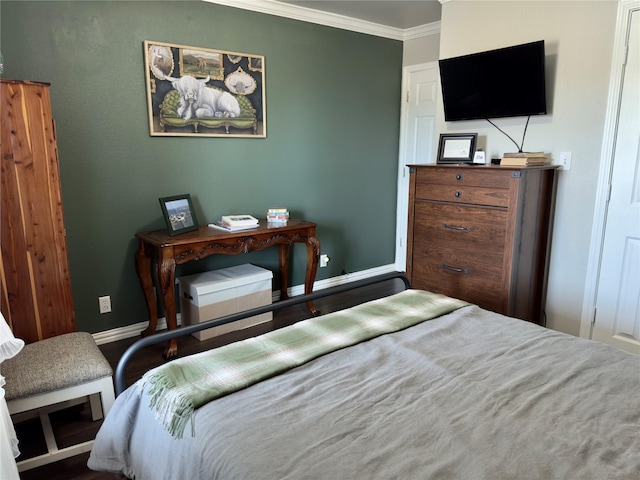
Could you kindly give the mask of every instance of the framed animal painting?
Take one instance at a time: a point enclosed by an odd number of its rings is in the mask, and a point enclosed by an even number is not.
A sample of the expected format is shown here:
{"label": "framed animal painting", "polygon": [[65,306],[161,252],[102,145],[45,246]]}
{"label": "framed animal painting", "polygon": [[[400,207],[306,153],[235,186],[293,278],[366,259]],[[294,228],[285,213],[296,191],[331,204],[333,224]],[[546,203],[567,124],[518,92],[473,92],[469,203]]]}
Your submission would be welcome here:
{"label": "framed animal painting", "polygon": [[263,56],[151,41],[144,41],[145,71],[150,136],[193,136],[266,138],[265,81],[265,61]]}

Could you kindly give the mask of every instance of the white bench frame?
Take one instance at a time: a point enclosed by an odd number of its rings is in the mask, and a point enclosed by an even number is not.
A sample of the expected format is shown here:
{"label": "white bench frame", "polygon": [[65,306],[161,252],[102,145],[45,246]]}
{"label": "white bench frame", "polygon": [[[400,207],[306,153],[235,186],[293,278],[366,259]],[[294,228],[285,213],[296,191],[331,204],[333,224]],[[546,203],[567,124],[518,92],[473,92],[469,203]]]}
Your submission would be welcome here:
{"label": "white bench frame", "polygon": [[15,423],[39,415],[44,433],[48,452],[44,454],[17,462],[18,470],[20,472],[44,465],[90,451],[93,445],[94,440],[84,442],[59,449],[56,442],[49,417],[51,413],[73,405],[86,402],[88,397],[91,406],[92,419],[96,421],[104,417],[110,410],[115,399],[112,377],[108,376],[78,385],[36,395],[7,401],[8,409]]}

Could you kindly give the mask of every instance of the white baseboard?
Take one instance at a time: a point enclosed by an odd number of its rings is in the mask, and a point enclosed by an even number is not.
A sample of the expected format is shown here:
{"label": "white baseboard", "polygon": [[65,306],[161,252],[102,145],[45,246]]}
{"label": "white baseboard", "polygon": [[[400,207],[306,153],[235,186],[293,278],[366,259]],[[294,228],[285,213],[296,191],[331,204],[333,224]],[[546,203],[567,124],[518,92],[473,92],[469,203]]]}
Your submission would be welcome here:
{"label": "white baseboard", "polygon": [[[334,277],[318,281],[314,283],[314,291],[322,290],[331,287],[337,286],[391,272],[397,271],[394,264],[391,264]],[[148,327],[148,321],[142,321],[142,322],[92,334],[96,344],[100,345],[137,336]],[[289,296],[296,296],[304,293],[304,285],[296,285],[288,289]],[[166,318],[158,318],[158,330],[166,329]],[[273,302],[277,301],[280,296],[280,291],[273,291]],[[181,324],[180,314],[177,314],[177,325]]]}

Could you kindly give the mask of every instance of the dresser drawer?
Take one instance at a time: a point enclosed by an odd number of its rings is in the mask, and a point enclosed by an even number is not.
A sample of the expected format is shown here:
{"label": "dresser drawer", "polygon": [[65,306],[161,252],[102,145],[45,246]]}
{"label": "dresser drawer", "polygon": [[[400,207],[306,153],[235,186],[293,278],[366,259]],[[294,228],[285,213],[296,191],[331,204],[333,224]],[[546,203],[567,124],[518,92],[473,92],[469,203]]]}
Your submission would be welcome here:
{"label": "dresser drawer", "polygon": [[471,251],[479,250],[483,252],[503,253],[506,243],[507,211],[502,209],[469,205],[441,203],[425,201],[415,201],[413,236],[414,244],[419,245],[423,242]]}
{"label": "dresser drawer", "polygon": [[480,187],[469,187],[442,185],[429,185],[428,193],[424,193],[423,199],[469,204],[503,207],[507,207],[509,203],[509,189],[500,189]]}
{"label": "dresser drawer", "polygon": [[506,313],[506,300],[503,273],[502,256],[498,254],[462,252],[435,245],[426,246],[422,245],[418,251],[414,249],[411,284],[413,288],[422,289],[446,295],[473,303],[487,309],[501,313]]}
{"label": "dresser drawer", "polygon": [[494,206],[507,207],[509,203],[509,191],[511,179],[511,172],[507,170],[486,169],[444,168],[419,168],[416,173],[415,198],[419,200],[431,200]]}
{"label": "dresser drawer", "polygon": [[498,188],[509,189],[512,174],[510,170],[502,170],[497,167],[476,168],[470,167],[434,167],[432,168],[418,168],[416,172],[416,180],[417,184],[428,184],[459,185],[479,187]]}

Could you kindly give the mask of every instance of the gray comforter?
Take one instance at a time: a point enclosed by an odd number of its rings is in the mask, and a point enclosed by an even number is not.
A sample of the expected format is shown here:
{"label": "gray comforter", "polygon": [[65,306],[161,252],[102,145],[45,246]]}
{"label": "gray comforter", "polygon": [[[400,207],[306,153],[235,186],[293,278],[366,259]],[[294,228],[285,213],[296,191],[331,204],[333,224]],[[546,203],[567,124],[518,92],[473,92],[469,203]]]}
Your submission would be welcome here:
{"label": "gray comforter", "polygon": [[150,479],[297,479],[640,479],[640,358],[605,345],[566,335],[470,306],[410,328],[328,354],[285,373],[209,403],[195,412],[195,434],[176,441],[149,411],[146,393],[139,398],[134,386],[118,397],[98,434],[89,461],[89,468],[120,473],[137,480]]}

